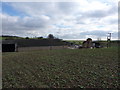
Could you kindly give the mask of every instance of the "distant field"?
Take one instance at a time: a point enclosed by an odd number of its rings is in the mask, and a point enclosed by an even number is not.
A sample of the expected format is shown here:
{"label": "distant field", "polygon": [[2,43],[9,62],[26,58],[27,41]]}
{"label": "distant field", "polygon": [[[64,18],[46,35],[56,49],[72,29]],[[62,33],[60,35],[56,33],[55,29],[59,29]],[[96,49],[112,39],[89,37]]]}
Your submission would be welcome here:
{"label": "distant field", "polygon": [[4,38],[0,37],[0,41],[1,40]]}
{"label": "distant field", "polygon": [[118,83],[118,49],[116,48],[102,48],[100,49],[78,49],[72,50],[68,49],[54,50],[45,50],[29,52],[19,52],[7,53],[3,53],[2,61],[3,71],[3,88],[36,88],[34,87],[41,88],[51,87],[56,88],[76,87],[85,88],[116,88],[119,86]]}

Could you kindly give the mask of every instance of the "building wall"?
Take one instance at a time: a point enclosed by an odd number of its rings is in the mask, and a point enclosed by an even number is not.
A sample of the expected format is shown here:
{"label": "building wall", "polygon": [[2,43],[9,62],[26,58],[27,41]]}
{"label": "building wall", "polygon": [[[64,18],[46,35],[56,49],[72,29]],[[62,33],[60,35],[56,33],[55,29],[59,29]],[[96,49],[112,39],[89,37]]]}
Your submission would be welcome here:
{"label": "building wall", "polygon": [[39,46],[58,46],[65,45],[65,42],[60,41],[62,40],[55,39],[51,40],[45,39],[18,39],[16,40],[4,40],[3,42],[4,44],[11,43],[17,43],[18,47],[33,47],[36,46],[34,47]]}
{"label": "building wall", "polygon": [[2,52],[15,52],[16,50],[15,44],[2,44]]}

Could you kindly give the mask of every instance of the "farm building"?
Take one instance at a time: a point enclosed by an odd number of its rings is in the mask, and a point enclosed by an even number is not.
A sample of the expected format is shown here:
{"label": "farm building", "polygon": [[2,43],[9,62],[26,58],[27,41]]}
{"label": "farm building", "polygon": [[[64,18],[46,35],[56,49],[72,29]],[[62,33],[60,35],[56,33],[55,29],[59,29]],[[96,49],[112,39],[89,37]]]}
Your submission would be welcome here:
{"label": "farm building", "polygon": [[57,39],[50,40],[46,39],[15,39],[13,40],[3,40],[2,43],[2,52],[9,52],[18,51],[18,46],[19,48],[26,47],[34,47],[49,46],[61,46],[66,45],[66,42],[61,41],[63,40]]}
{"label": "farm building", "polygon": [[2,52],[13,52],[17,51],[17,43],[13,42],[14,41],[10,41],[6,40],[8,41],[4,40],[2,42]]}
{"label": "farm building", "polygon": [[87,40],[83,42],[82,46],[84,47],[82,48],[91,48],[92,46],[92,40],[93,39],[89,38]]}
{"label": "farm building", "polygon": [[101,44],[100,43],[96,41],[92,41],[91,37],[90,39],[89,37],[87,40],[83,42],[82,47],[85,48],[100,48],[101,46]]}
{"label": "farm building", "polygon": [[9,44],[7,43],[17,43],[18,47],[30,47],[43,46],[58,46],[65,45],[65,42],[62,41],[58,39],[51,40],[45,39],[18,39],[14,40],[4,40],[1,42]]}

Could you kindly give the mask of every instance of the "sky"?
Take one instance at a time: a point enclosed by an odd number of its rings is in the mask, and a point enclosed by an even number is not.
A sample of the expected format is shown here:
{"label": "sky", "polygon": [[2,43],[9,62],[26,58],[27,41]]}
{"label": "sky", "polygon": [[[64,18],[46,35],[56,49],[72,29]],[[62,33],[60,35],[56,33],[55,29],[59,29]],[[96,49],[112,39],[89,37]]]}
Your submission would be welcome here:
{"label": "sky", "polygon": [[4,2],[0,3],[2,7],[2,11],[0,8],[0,14],[2,22],[2,34],[5,35],[11,35],[25,37],[40,37],[42,36],[47,38],[48,34],[53,34],[55,37],[60,38],[66,40],[84,40],[88,38],[93,38],[91,39],[96,40],[99,38],[103,39],[101,40],[106,40],[107,35],[109,32],[112,33],[112,39],[118,39],[118,1],[116,0],[81,0],[78,2]]}

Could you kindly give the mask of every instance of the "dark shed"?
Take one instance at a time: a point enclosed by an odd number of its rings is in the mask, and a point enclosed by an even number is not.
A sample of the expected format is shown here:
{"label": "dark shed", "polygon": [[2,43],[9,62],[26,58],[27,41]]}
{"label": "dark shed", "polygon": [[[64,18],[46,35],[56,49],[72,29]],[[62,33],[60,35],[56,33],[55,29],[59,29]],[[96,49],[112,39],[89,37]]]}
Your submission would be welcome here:
{"label": "dark shed", "polygon": [[17,42],[16,44],[13,40],[12,42],[8,40],[3,40],[2,43],[2,52],[13,52],[17,51]]}

